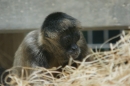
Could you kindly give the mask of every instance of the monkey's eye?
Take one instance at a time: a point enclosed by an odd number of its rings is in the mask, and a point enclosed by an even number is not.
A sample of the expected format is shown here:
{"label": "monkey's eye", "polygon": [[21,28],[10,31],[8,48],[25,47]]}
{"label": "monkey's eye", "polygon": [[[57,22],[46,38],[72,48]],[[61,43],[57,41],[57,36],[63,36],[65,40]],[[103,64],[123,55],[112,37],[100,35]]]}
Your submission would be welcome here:
{"label": "monkey's eye", "polygon": [[70,39],[67,39],[66,42],[67,43],[69,44],[71,41]]}
{"label": "monkey's eye", "polygon": [[67,36],[63,37],[63,39],[65,44],[70,44],[71,40],[71,37],[70,36]]}
{"label": "monkey's eye", "polygon": [[77,41],[81,38],[80,37],[78,34],[75,38],[75,41]]}
{"label": "monkey's eye", "polygon": [[80,37],[79,33],[75,33],[74,38],[74,42],[77,42],[80,38]]}

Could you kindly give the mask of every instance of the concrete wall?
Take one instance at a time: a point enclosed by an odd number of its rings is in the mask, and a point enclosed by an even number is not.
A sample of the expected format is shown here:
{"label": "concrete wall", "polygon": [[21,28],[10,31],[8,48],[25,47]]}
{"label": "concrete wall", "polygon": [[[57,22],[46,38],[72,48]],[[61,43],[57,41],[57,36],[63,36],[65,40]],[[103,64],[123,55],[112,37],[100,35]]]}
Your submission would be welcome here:
{"label": "concrete wall", "polygon": [[67,13],[76,18],[80,20],[83,26],[89,26],[87,27],[96,26],[104,26],[123,25],[130,25],[130,0],[0,0],[0,30],[2,30],[27,29],[40,28],[43,21],[46,16],[50,13],[57,11],[61,11]]}

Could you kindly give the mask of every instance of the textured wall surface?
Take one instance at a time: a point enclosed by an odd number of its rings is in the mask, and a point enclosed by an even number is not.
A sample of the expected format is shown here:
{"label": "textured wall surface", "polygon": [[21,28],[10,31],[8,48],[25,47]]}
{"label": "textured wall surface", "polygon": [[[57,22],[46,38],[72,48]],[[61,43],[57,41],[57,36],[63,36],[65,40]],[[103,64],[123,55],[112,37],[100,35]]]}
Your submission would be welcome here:
{"label": "textured wall surface", "polygon": [[14,53],[15,53],[23,38],[24,38],[24,34],[22,33],[9,33],[7,34],[0,34],[0,67],[6,68],[10,68],[12,66],[14,58],[12,57],[14,57]]}
{"label": "textured wall surface", "polygon": [[0,0],[0,30],[4,30],[25,29],[40,28],[43,21],[46,16],[50,13],[57,11],[61,11],[67,13],[76,18],[80,20],[83,26],[103,26],[122,25],[130,25],[130,0]]}

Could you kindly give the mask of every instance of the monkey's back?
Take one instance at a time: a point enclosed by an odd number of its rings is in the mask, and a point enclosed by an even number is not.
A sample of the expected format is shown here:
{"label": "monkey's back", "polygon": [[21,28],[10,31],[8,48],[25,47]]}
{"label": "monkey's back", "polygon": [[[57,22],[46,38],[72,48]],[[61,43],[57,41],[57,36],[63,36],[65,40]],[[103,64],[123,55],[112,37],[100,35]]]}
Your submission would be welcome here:
{"label": "monkey's back", "polygon": [[29,32],[23,40],[19,47],[18,48],[16,52],[14,57],[14,61],[13,66],[27,66],[27,67],[31,65],[30,62],[31,58],[29,58],[31,50],[33,50],[37,51],[37,49],[34,49],[38,47],[38,42],[37,44],[38,36],[38,30],[34,30],[34,31]]}

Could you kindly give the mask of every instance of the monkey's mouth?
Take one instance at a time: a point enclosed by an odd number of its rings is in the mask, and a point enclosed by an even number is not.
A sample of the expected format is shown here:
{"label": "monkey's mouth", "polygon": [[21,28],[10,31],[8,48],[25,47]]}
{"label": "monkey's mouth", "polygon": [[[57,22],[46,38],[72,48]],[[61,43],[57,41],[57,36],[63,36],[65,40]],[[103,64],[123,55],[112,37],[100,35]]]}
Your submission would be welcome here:
{"label": "monkey's mouth", "polygon": [[73,59],[79,58],[78,57],[80,53],[80,49],[75,50],[77,51],[71,51],[67,52],[67,54],[68,60],[71,56]]}
{"label": "monkey's mouth", "polygon": [[69,58],[72,57],[74,59],[78,58],[80,52],[75,52],[70,54],[69,53]]}
{"label": "monkey's mouth", "polygon": [[78,54],[73,54],[69,56],[72,57],[74,59],[75,59],[80,55]]}

